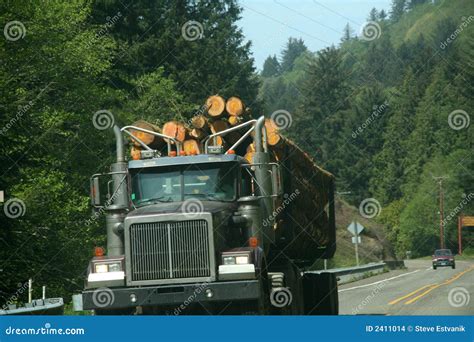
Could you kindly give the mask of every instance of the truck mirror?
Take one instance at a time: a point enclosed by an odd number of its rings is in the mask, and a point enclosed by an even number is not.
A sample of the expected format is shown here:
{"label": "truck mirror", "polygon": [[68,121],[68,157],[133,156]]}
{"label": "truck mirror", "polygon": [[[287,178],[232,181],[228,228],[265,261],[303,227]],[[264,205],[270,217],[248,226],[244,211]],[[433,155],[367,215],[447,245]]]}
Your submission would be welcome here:
{"label": "truck mirror", "polygon": [[95,175],[91,177],[90,184],[90,191],[91,205],[95,207],[101,206],[100,192],[100,188],[99,177]]}

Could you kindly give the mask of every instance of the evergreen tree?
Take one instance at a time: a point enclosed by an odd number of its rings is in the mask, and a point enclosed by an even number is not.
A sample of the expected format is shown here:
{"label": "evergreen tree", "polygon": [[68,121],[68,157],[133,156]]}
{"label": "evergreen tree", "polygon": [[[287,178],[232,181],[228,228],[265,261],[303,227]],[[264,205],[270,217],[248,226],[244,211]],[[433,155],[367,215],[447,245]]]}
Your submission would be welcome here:
{"label": "evergreen tree", "polygon": [[273,56],[268,56],[264,63],[263,68],[261,74],[262,77],[269,77],[276,76],[280,74],[280,65],[275,55]]}
{"label": "evergreen tree", "polygon": [[297,58],[308,50],[302,39],[292,38],[290,37],[287,43],[285,48],[282,53],[281,62],[281,71],[283,72],[292,71],[294,63]]}
{"label": "evergreen tree", "polygon": [[353,37],[354,32],[348,22],[344,27],[343,36],[341,39],[342,42],[345,42],[351,40]]}
{"label": "evergreen tree", "polygon": [[379,17],[378,14],[378,12],[376,8],[372,8],[367,19],[369,20],[367,21],[377,21]]}
{"label": "evergreen tree", "polygon": [[390,14],[390,19],[394,22],[398,22],[402,16],[406,9],[407,4],[406,2],[408,1],[404,0],[392,0],[392,2]]}

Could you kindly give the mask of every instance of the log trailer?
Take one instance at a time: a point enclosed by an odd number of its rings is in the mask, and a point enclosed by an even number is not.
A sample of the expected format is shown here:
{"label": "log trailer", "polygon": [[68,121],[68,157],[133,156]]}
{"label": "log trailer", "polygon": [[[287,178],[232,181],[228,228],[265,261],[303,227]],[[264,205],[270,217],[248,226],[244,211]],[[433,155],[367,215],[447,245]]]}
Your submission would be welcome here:
{"label": "log trailer", "polygon": [[[284,314],[331,315],[338,314],[337,280],[333,274],[307,271],[316,260],[331,258],[335,252],[334,176],[317,167],[296,145],[288,141],[284,144],[285,158],[278,161],[267,144],[267,133],[264,116],[209,135],[203,142],[201,154],[184,155],[182,143],[174,137],[136,126],[113,127],[116,141],[116,160],[108,173],[91,176],[91,202],[97,213],[105,215],[107,239],[106,254],[98,248],[88,267],[84,291],[73,296],[74,310],[94,310],[96,315],[137,314],[179,315],[192,314]],[[125,134],[142,147],[139,157],[129,161],[125,158]],[[139,138],[145,135],[152,135],[166,142],[165,153],[152,149]],[[228,150],[216,144],[217,139],[237,131],[245,132]],[[251,163],[237,152],[249,138],[254,146]]]}

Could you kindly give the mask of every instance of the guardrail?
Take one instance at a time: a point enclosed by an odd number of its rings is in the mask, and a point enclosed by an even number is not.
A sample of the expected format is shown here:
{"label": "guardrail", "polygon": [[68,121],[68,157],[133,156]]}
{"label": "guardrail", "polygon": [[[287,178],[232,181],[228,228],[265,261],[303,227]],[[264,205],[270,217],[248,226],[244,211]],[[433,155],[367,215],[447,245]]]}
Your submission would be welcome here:
{"label": "guardrail", "polygon": [[384,271],[386,264],[384,261],[379,263],[371,263],[364,265],[352,267],[336,268],[324,270],[308,271],[304,273],[312,273],[316,274],[327,273],[334,273],[339,278],[338,281],[339,284],[342,284],[361,279],[365,277],[365,273],[368,272],[380,273]]}

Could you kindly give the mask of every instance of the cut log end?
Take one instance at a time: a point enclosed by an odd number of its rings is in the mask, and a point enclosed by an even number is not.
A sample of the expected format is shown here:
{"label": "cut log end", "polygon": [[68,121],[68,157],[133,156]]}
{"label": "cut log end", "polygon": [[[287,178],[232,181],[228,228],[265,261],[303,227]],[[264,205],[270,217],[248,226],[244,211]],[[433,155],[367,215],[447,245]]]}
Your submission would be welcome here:
{"label": "cut log end", "polygon": [[217,95],[213,95],[215,96],[210,96],[206,101],[207,110],[208,114],[212,117],[217,117],[221,115],[224,112],[225,108],[225,102],[224,100],[221,96]]}
{"label": "cut log end", "polygon": [[[144,132],[137,130],[131,130],[131,134],[135,137],[139,139],[144,143],[150,147],[155,148],[159,147],[163,145],[163,141],[161,138],[149,133]],[[132,126],[148,130],[154,132],[161,133],[161,129],[158,127],[150,123],[143,120],[139,120],[132,124]],[[137,147],[141,146],[139,142],[133,139],[133,145]]]}
{"label": "cut log end", "polygon": [[184,124],[174,121],[170,121],[166,123],[165,123],[163,127],[163,134],[176,139],[178,141],[182,142],[185,140],[186,134],[186,129],[184,125]]}
{"label": "cut log end", "polygon": [[232,97],[227,100],[226,105],[226,109],[227,113],[231,116],[239,116],[243,114],[244,110],[244,105],[241,99],[240,99],[236,97]]}
{"label": "cut log end", "polygon": [[188,139],[183,142],[183,149],[186,155],[193,155],[200,154],[200,146],[198,142],[194,139]]}

